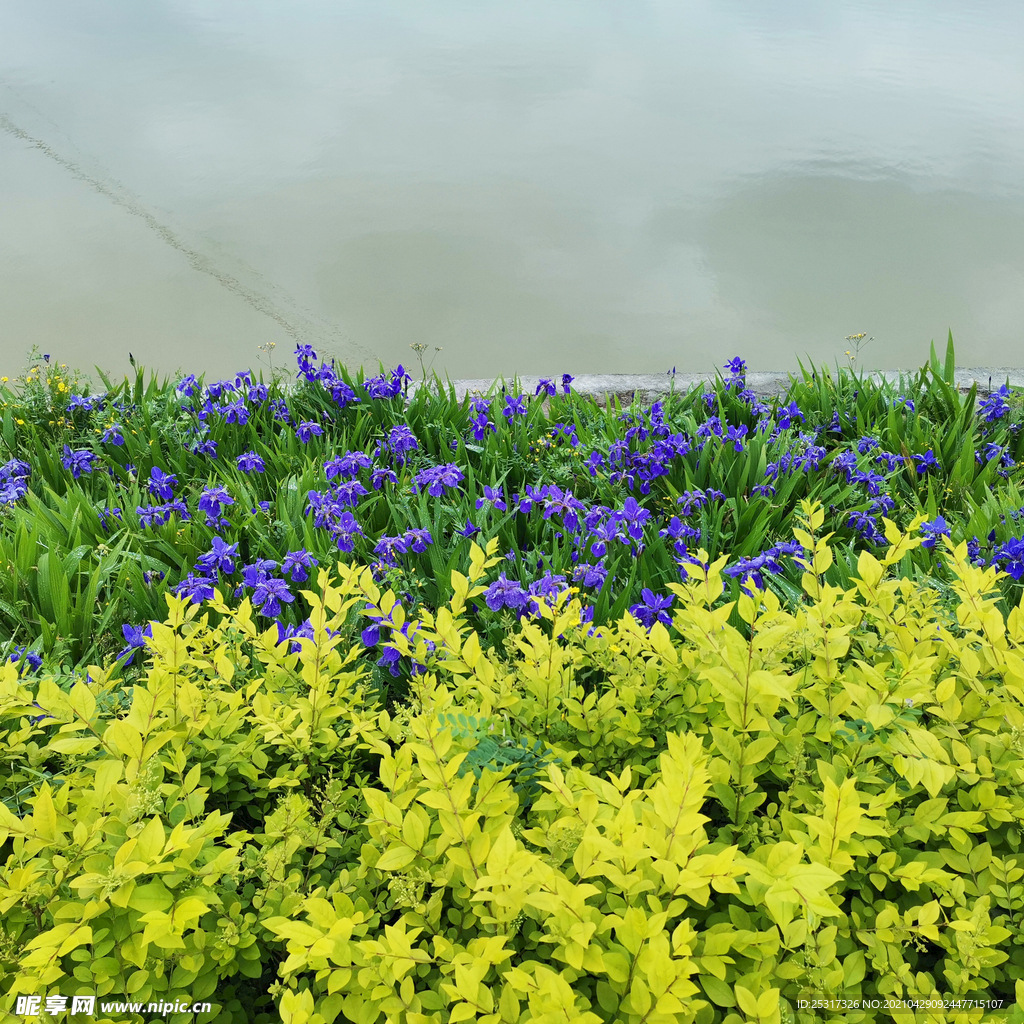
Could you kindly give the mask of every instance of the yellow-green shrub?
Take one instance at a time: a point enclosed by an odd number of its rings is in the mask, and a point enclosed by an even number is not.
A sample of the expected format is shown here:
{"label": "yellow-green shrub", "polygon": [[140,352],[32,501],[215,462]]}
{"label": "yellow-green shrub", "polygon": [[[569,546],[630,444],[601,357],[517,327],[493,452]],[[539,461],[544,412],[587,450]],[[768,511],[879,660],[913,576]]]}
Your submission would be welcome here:
{"label": "yellow-green shrub", "polygon": [[[919,540],[886,525],[891,547],[883,560],[862,554],[856,586],[843,593],[822,581],[831,559],[820,510],[806,505],[800,539],[809,553],[802,605],[788,609],[761,590],[723,605],[722,559],[679,586],[673,634],[658,624],[649,633],[630,617],[587,634],[577,601],[560,600],[511,638],[511,652],[484,651],[462,615],[495,558],[474,546],[468,578],[455,572],[453,603],[392,640],[427,669],[412,682],[410,707],[389,716],[364,695],[358,648],[343,654],[330,634],[361,599],[403,624],[393,593],[380,594],[368,570],[339,565],[340,584],[307,593],[317,636],[297,653],[253,625],[247,601],[215,626],[173,597],[167,624],[153,627],[153,663],[126,719],[116,719],[101,669],[66,695],[45,679],[35,687],[0,669],[0,748],[12,795],[43,775],[26,817],[0,808],[0,991],[134,992],[137,1000],[209,991],[217,1020],[458,1022],[774,1022],[818,1019],[820,1011],[798,1013],[798,999],[1001,1000],[1007,1014],[1024,990],[1024,865],[1019,832],[1024,816],[1024,612],[1015,608],[1005,624],[993,597],[996,572],[969,566],[965,546],[947,548],[958,580],[950,594],[893,577],[895,565]],[[847,1010],[843,1020],[980,1020],[981,1010],[896,1010]],[[257,984],[275,1000],[262,1017],[250,1007]],[[56,730],[30,720],[41,708],[62,723]]]}
{"label": "yellow-green shrub", "polygon": [[[308,888],[334,877],[333,861],[359,853],[350,835],[359,828],[351,813],[364,780],[349,777],[363,726],[355,650],[342,657],[321,624],[316,643],[295,654],[276,642],[276,629],[260,634],[247,601],[214,630],[197,608],[169,595],[170,618],[153,626],[152,662],[144,685],[133,687],[130,712],[122,718],[111,712],[109,675],[96,666],[66,694],[47,678],[32,687],[10,665],[0,670],[0,751],[6,771],[5,795],[23,790],[25,778],[50,776],[30,800],[0,802],[0,988],[12,1004],[17,994],[83,993],[147,1003],[185,995],[215,1004],[205,1019],[230,1022],[260,1019],[250,1011],[274,979],[273,957],[257,919],[260,914],[288,912]],[[315,623],[330,617],[313,593]],[[254,678],[248,661],[252,650],[263,672]],[[198,1019],[180,1013],[169,1020]],[[239,816],[252,831],[237,828]],[[18,816],[24,802],[32,813]]]}

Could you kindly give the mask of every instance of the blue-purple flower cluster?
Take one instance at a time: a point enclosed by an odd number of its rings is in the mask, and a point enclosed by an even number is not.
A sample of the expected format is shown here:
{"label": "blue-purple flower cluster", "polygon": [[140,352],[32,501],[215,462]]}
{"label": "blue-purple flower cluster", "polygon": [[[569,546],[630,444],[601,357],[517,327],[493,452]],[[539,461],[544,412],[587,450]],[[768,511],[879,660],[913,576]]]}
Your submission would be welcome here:
{"label": "blue-purple flower cluster", "polygon": [[29,463],[16,459],[12,459],[0,467],[0,505],[12,506],[27,493],[31,467]]}
{"label": "blue-purple flower cluster", "polygon": [[[580,485],[528,484],[509,497],[504,480],[480,485],[455,461],[430,460],[422,442],[408,423],[387,424],[365,450],[333,451],[328,425],[340,413],[364,401],[385,402],[402,397],[410,378],[402,366],[362,382],[362,397],[332,362],[319,364],[312,346],[297,346],[299,374],[329,409],[307,411],[293,424],[291,409],[248,372],[203,387],[193,374],[182,379],[175,389],[197,424],[190,451],[215,460],[223,426],[243,426],[266,404],[277,429],[293,435],[322,465],[324,483],[306,492],[304,518],[342,553],[378,556],[373,569],[378,579],[436,543],[429,529],[413,527],[389,536],[370,529],[375,494],[388,487],[408,506],[409,497],[445,500],[476,486],[479,524],[449,527],[453,536],[472,537],[513,516],[539,517],[562,552],[556,566],[545,552],[510,550],[506,556],[524,578],[514,579],[510,568],[488,584],[483,602],[492,613],[508,609],[519,617],[536,614],[540,597],[553,600],[573,584],[599,593],[616,582],[608,562],[639,559],[656,538],[666,545],[685,580],[695,544],[714,542],[701,534],[727,511],[724,491],[690,485],[681,493],[656,481],[717,459],[731,460],[759,443],[766,454],[762,478],[746,486],[747,502],[792,492],[794,478],[817,474],[816,480],[845,490],[838,520],[867,545],[885,545],[880,519],[894,510],[893,483],[928,485],[945,470],[935,450],[888,452],[874,435],[847,437],[838,410],[829,421],[813,427],[796,402],[766,406],[746,384],[746,363],[738,356],[725,364],[729,375],[718,390],[705,393],[698,423],[689,433],[667,423],[664,403],[631,407],[619,416],[625,430],[607,446],[583,452],[576,422],[555,423],[548,435],[591,477],[628,493],[608,505],[582,499]],[[215,588],[230,584],[236,597],[247,593],[262,616],[276,620],[296,598],[288,584],[303,582],[318,561],[304,546],[288,553],[281,561],[257,557],[245,565],[238,542],[226,541],[237,496],[249,506],[251,492],[229,480],[203,487],[195,510],[217,534],[173,589],[196,604],[212,599]],[[177,496],[178,475],[154,464],[139,485],[155,503],[135,507],[142,529],[159,529],[176,515],[182,523],[191,520],[188,496]],[[516,419],[527,415],[527,396],[505,394],[496,398],[472,397],[468,429],[479,444],[514,428]],[[1003,478],[1015,467],[1008,445],[987,439],[1009,412],[1010,389],[1003,387],[978,404],[984,435],[974,457],[979,465],[995,462]],[[735,562],[724,571],[746,588],[748,578],[762,590],[768,577],[789,571],[784,559],[805,555],[800,543],[783,541]],[[1012,540],[993,548],[984,557],[976,537],[970,546],[972,560],[1003,565],[1014,579],[1024,579],[1024,541]],[[645,586],[628,611],[647,628],[669,623],[672,598]],[[12,505],[27,493],[31,471],[28,463],[13,460],[0,468],[0,505]],[[76,481],[100,468],[115,473],[99,453],[64,445],[61,463]],[[234,469],[247,476],[269,473],[275,450],[260,444],[232,458]],[[674,514],[655,513],[641,502],[658,486],[676,496]],[[929,550],[952,530],[941,514],[920,528]],[[144,645],[145,628],[124,624],[126,665]],[[112,422],[99,437],[107,455],[124,444],[124,427]],[[85,414],[104,408],[104,397],[73,396],[68,409]],[[277,623],[282,640],[313,636],[308,622],[298,627]],[[97,509],[105,531],[122,525],[123,509]],[[376,646],[389,623],[380,621],[362,633],[366,646]],[[397,649],[386,647],[379,664],[398,674]],[[533,397],[557,396],[555,378],[543,378]],[[892,405],[906,415],[917,413],[913,398],[900,395]],[[571,394],[572,375],[562,375],[562,394]],[[594,606],[584,607],[581,622],[593,622]],[[259,500],[251,512],[269,511],[272,503]],[[116,466],[134,481],[134,465]],[[443,447],[459,451],[459,441],[445,439]],[[114,403],[125,419],[130,412],[124,403]]]}

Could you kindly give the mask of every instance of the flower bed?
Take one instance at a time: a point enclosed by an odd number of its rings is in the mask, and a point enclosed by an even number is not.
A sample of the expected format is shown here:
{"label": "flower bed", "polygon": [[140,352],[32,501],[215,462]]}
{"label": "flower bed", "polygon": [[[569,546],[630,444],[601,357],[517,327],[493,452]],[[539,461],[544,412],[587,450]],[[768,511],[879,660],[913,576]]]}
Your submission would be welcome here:
{"label": "flower bed", "polygon": [[[568,590],[580,594],[586,623],[614,621],[627,609],[645,625],[668,621],[673,600],[667,586],[681,579],[698,546],[714,557],[729,550],[733,597],[747,574],[791,602],[798,594],[800,545],[791,539],[791,516],[800,499],[821,501],[837,552],[829,582],[846,586],[859,551],[883,546],[882,516],[904,526],[922,513],[925,543],[900,570],[943,591],[949,579],[934,542],[942,535],[969,542],[972,561],[1004,569],[1004,612],[1015,602],[1024,570],[1020,520],[1021,397],[1005,386],[980,401],[953,389],[952,345],[943,366],[936,361],[897,385],[874,382],[851,372],[805,371],[786,396],[765,404],[744,387],[745,363],[733,358],[716,384],[643,407],[599,409],[594,401],[571,393],[572,376],[544,381],[531,396],[497,383],[488,395],[458,400],[437,381],[406,399],[409,376],[402,368],[370,378],[320,361],[308,346],[297,347],[298,377],[290,388],[278,373],[269,385],[249,371],[206,385],[192,374],[161,384],[144,373],[95,395],[65,368],[41,360],[20,381],[2,387],[2,441],[9,457],[0,474],[0,644],[29,671],[42,664],[64,676],[113,657],[130,673],[150,619],[162,617],[167,590],[205,605],[220,591],[249,598],[266,624],[277,623],[282,639],[310,632],[298,587],[315,566],[359,560],[396,590],[407,614],[439,608],[451,597],[449,578],[472,542],[496,538],[505,560],[471,614],[487,645],[499,643],[513,621],[536,612],[536,599]],[[399,656],[377,624],[353,616],[345,630],[376,649],[378,687],[401,689],[418,666]]]}
{"label": "flower bed", "polygon": [[953,388],[953,352],[895,385],[813,368],[770,404],[750,393],[738,357],[713,386],[626,411],[573,394],[570,374],[523,394],[512,384],[460,401],[438,381],[408,398],[403,367],[369,378],[325,363],[300,345],[298,379],[148,380],[143,372],[98,394],[46,358],[0,394],[0,645],[0,993],[11,1006],[76,994],[111,1000],[211,1000],[211,1012],[167,1015],[173,1022],[306,1022],[724,1024],[810,1022],[823,999],[847,1021],[1024,1021],[1022,797],[1024,543],[1020,538],[1021,396],[1005,386],[981,399]]}

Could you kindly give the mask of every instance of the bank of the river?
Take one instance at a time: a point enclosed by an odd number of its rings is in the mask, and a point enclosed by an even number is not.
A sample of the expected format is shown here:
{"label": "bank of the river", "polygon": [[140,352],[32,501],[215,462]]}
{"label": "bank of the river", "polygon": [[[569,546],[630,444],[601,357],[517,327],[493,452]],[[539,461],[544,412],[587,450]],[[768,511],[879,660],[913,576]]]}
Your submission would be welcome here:
{"label": "bank of the river", "polygon": [[[605,406],[610,396],[615,396],[621,405],[628,405],[635,401],[650,403],[673,392],[683,394],[701,384],[714,385],[715,375],[695,373],[664,374],[623,374],[581,375],[573,378],[571,388],[575,394],[593,396],[600,405]],[[1007,382],[1012,387],[1024,387],[1024,368],[1010,367],[974,367],[955,370],[955,383],[959,391],[966,392],[976,383],[980,394],[988,394]],[[747,372],[746,387],[760,398],[771,398],[785,395],[794,380],[799,380],[799,375],[781,371]],[[496,381],[483,378],[450,380],[459,400],[467,395],[486,394]],[[901,379],[912,380],[919,376],[920,371],[898,370],[874,371],[864,375],[874,381],[898,384]],[[531,395],[542,379],[551,379],[558,385],[559,377],[544,378],[536,374],[517,377],[520,391]],[[409,397],[413,396],[423,382],[409,384]]]}

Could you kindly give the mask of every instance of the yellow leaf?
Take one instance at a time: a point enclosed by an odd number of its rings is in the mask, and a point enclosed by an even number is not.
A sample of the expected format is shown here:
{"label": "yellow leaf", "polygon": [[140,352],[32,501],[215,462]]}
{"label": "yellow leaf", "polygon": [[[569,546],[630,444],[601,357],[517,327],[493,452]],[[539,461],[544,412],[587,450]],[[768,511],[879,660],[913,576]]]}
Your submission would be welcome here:
{"label": "yellow leaf", "polygon": [[[120,719],[115,721],[108,727],[104,737],[108,743],[112,742],[116,749],[123,754],[141,762],[143,754],[143,741],[139,730],[132,726],[127,720]],[[134,692],[139,693],[137,685]]]}
{"label": "yellow leaf", "polygon": [[504,877],[517,851],[517,843],[510,827],[506,824],[495,839],[488,854],[487,861],[487,874],[492,877],[500,879]]}
{"label": "yellow leaf", "polygon": [[884,574],[884,569],[880,562],[867,550],[861,552],[858,561],[858,570],[859,578],[871,588],[876,587]]}
{"label": "yellow leaf", "polygon": [[50,787],[49,783],[44,783],[35,798],[33,812],[33,822],[36,834],[41,838],[56,841],[58,835],[57,826],[57,814],[52,800]]}
{"label": "yellow leaf", "polygon": [[391,847],[377,860],[376,869],[383,871],[401,871],[416,859],[416,850],[403,845]]}
{"label": "yellow leaf", "polygon": [[751,991],[745,987],[737,983],[734,987],[734,991],[738,1005],[748,1016],[756,1018],[758,1015],[758,1003],[757,999]]}
{"label": "yellow leaf", "polygon": [[95,713],[96,701],[88,685],[79,680],[72,688],[70,694],[70,705],[81,718],[87,722],[91,721]]}
{"label": "yellow leaf", "polygon": [[165,832],[164,827],[159,817],[153,817],[137,837],[136,858],[148,864],[156,860],[163,851],[165,843]]}
{"label": "yellow leaf", "polygon": [[429,818],[419,805],[413,805],[406,814],[403,823],[403,836],[407,844],[416,850],[421,849],[425,841],[429,824]]}

